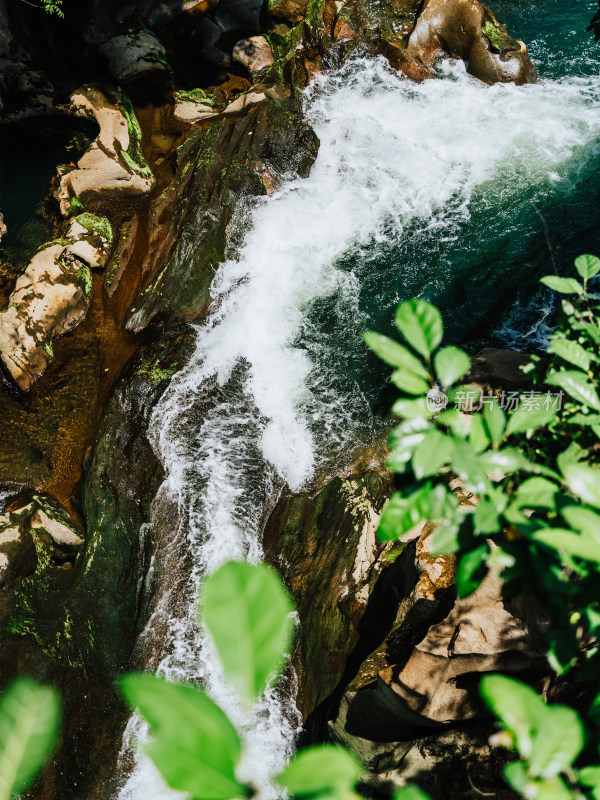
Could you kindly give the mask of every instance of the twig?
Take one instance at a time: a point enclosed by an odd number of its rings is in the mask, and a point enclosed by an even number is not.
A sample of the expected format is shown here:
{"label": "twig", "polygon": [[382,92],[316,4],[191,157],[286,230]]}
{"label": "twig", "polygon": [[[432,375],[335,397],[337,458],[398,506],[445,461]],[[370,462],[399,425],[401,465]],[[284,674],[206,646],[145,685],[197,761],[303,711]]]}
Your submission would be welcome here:
{"label": "twig", "polygon": [[497,797],[497,791],[491,792],[485,792],[475,786],[471,778],[468,765],[467,766],[466,771],[467,777],[471,787],[475,792],[481,796],[486,797]]}

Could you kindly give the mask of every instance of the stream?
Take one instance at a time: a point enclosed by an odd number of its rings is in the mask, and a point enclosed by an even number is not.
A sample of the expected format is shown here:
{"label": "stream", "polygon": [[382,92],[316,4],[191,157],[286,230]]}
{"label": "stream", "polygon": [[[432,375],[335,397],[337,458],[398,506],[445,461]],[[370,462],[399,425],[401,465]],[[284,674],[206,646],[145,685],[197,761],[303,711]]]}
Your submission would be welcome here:
{"label": "stream", "polygon": [[[438,79],[417,85],[396,74],[382,58],[356,57],[336,73],[319,77],[305,93],[305,112],[322,145],[309,178],[290,180],[272,196],[240,211],[230,259],[221,265],[213,282],[211,312],[195,329],[195,355],[172,382],[153,412],[149,437],[167,475],[153,506],[152,527],[160,526],[163,551],[156,551],[145,591],[153,592],[152,614],[137,646],[147,666],[170,679],[198,681],[231,716],[247,744],[241,778],[258,786],[261,799],[278,797],[270,780],[291,755],[300,722],[295,708],[293,675],[247,714],[223,679],[214,648],[197,621],[196,604],[203,577],[229,559],[262,559],[262,525],[286,483],[293,492],[306,488],[317,475],[331,474],[348,462],[350,450],[377,439],[389,403],[385,368],[366,352],[360,336],[365,327],[391,333],[394,308],[400,300],[420,294],[441,306],[449,339],[474,350],[486,344],[534,350],[544,344],[552,312],[551,297],[538,288],[538,278],[556,268],[565,274],[579,252],[600,252],[598,153],[600,149],[600,50],[585,29],[597,3],[593,0],[549,0],[535,5],[523,0],[497,3],[493,10],[514,34],[525,40],[540,74],[540,83],[519,88],[511,84],[488,87],[468,76],[462,63],[445,61],[438,64]],[[164,800],[179,796],[166,789],[148,760],[137,753],[118,800]],[[133,716],[124,737],[122,763],[145,729]],[[176,580],[159,573],[170,560],[186,560],[186,572]]]}

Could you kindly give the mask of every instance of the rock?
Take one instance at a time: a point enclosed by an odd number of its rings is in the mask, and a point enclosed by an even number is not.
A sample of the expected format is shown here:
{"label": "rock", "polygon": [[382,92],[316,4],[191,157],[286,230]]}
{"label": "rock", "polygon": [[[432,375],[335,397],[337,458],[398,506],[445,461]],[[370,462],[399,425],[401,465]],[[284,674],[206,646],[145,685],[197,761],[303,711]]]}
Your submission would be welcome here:
{"label": "rock", "polygon": [[0,621],[11,617],[11,628],[16,629],[26,625],[25,617],[30,609],[29,602],[24,602],[18,588],[21,581],[28,579],[26,591],[30,590],[40,600],[47,600],[65,587],[64,573],[77,565],[83,553],[85,535],[82,525],[73,519],[63,507],[47,495],[34,495],[29,502],[15,509],[0,514],[0,616]]}
{"label": "rock", "polygon": [[112,239],[112,230],[107,219],[84,213],[70,223],[66,238],[48,243],[32,259],[24,272],[17,280],[6,307],[0,314],[0,358],[19,387],[25,391],[41,376],[53,357],[53,339],[71,330],[85,318],[90,304],[92,284],[91,268],[104,267]]}
{"label": "rock", "polygon": [[193,130],[178,152],[177,170],[174,181],[155,201],[151,212],[156,238],[150,242],[145,271],[154,276],[145,290],[136,298],[126,323],[127,330],[139,332],[159,315],[178,323],[202,316],[208,306],[210,286],[215,270],[224,257],[227,228],[233,211],[241,199],[268,193],[279,176],[293,171],[306,176],[316,156],[318,141],[312,129],[284,105],[286,99],[274,89],[261,91],[256,87],[250,94],[265,94],[254,102],[240,99],[239,110],[228,108],[227,113],[205,130]]}
{"label": "rock", "polygon": [[454,58],[460,58],[465,62],[468,72],[488,84],[499,82],[531,83],[537,79],[537,74],[530,60],[524,43],[511,37],[505,27],[498,22],[492,12],[477,0],[425,0],[414,27],[404,48],[396,53],[395,58],[391,58],[393,65],[403,70],[411,78],[421,80],[431,76],[430,69],[436,57],[442,52]]}
{"label": "rock", "polygon": [[78,161],[76,168],[59,168],[59,184],[55,193],[62,215],[68,216],[75,200],[84,206],[88,203],[108,198],[137,196],[148,194],[156,184],[156,179],[145,161],[141,147],[141,131],[133,109],[126,97],[106,93],[98,87],[88,86],[75,92],[71,98],[72,113],[95,118],[100,128],[98,136]]}
{"label": "rock", "polygon": [[[394,563],[390,575],[395,578],[399,600],[395,618],[380,648],[363,661],[339,702],[339,710],[329,725],[331,737],[352,749],[373,774],[367,781],[377,790],[388,790],[415,778],[426,788],[435,788],[447,773],[454,774],[453,783],[463,783],[462,790],[469,786],[462,761],[458,770],[458,761],[467,743],[479,754],[482,779],[486,782],[501,762],[487,745],[490,728],[472,721],[489,716],[477,691],[481,675],[493,671],[511,673],[542,686],[548,671],[544,638],[545,617],[532,598],[514,598],[508,603],[501,597],[501,582],[491,573],[474,593],[465,599],[455,599],[453,588],[453,559],[449,556],[432,556],[427,552],[433,527],[425,524]],[[467,796],[457,790],[456,797]]]}
{"label": "rock", "polygon": [[473,356],[471,370],[465,379],[466,383],[476,385],[487,394],[491,392],[496,393],[533,389],[533,376],[543,377],[548,361],[547,356],[542,356],[531,373],[523,374],[522,367],[532,362],[528,354],[506,349],[489,347],[480,351]]}
{"label": "rock", "polygon": [[111,38],[99,46],[99,52],[107,58],[109,70],[114,79],[119,83],[125,83],[141,77],[152,71],[166,71],[166,52],[164,47],[157,36],[147,31],[132,31]]}
{"label": "rock", "polygon": [[4,218],[2,213],[0,211],[0,242],[7,233],[7,227],[4,221]]}
{"label": "rock", "polygon": [[267,7],[267,16],[276,20],[280,20],[292,26],[297,25],[305,19],[308,8],[308,0],[269,0]]}
{"label": "rock", "polygon": [[391,475],[369,471],[362,475],[334,479],[315,496],[288,496],[281,500],[267,523],[265,534],[265,548],[267,556],[279,569],[295,601],[300,620],[299,651],[294,661],[301,685],[298,707],[305,720],[327,699],[340,683],[347,668],[347,662],[364,632],[361,623],[371,594],[382,573],[390,566],[390,555],[395,549],[376,540],[376,530],[382,505],[391,492]]}
{"label": "rock", "polygon": [[272,65],[274,61],[270,45],[265,36],[255,36],[239,41],[234,47],[232,56],[234,61],[238,61],[241,65],[245,67],[252,76],[255,76]]}
{"label": "rock", "polygon": [[177,100],[174,107],[173,116],[177,121],[184,123],[192,123],[209,119],[216,116],[219,112],[215,111],[214,108],[208,105],[190,100]]}
{"label": "rock", "polygon": [[147,26],[154,30],[173,29],[176,25],[179,30],[190,30],[197,19],[215,8],[220,0],[144,0],[136,5],[141,17]]}

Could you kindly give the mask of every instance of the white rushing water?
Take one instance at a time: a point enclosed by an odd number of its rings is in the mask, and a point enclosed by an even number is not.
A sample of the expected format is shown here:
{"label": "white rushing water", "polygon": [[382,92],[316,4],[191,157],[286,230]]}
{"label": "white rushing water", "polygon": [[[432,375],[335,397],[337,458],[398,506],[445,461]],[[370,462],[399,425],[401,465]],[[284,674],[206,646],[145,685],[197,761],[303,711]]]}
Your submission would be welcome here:
{"label": "white rushing water", "polygon": [[[189,561],[189,576],[175,588],[166,585],[143,637],[151,650],[157,628],[163,631],[153,665],[167,678],[199,680],[238,724],[248,749],[242,776],[258,785],[264,798],[275,795],[268,781],[290,755],[298,723],[289,686],[283,693],[272,692],[249,718],[223,680],[215,653],[196,620],[195,603],[202,577],[230,558],[261,559],[261,524],[282,478],[294,490],[301,489],[323,463],[339,463],[359,427],[368,417],[368,405],[359,386],[340,374],[318,326],[308,314],[316,301],[334,298],[334,325],[339,332],[360,330],[359,293],[360,273],[343,268],[341,258],[389,237],[401,237],[408,225],[426,227],[452,237],[468,217],[474,191],[487,192],[492,214],[495,203],[510,206],[528,186],[559,187],[597,148],[600,132],[600,78],[545,81],[533,86],[499,85],[489,88],[467,76],[461,64],[446,62],[440,79],[415,85],[396,75],[379,59],[358,59],[335,74],[320,79],[306,94],[306,113],[322,144],[309,179],[290,181],[272,197],[256,202],[238,254],[220,266],[212,288],[213,304],[207,320],[196,328],[195,353],[186,367],[176,375],[154,411],[150,427],[152,442],[167,476],[157,499],[155,525],[164,524],[165,506],[172,506],[176,520],[173,530],[176,554]],[[171,796],[147,761],[137,755],[134,768],[119,796],[120,800],[163,800]],[[141,731],[135,718],[128,727],[125,745]],[[405,270],[419,270],[423,265],[410,263]]]}

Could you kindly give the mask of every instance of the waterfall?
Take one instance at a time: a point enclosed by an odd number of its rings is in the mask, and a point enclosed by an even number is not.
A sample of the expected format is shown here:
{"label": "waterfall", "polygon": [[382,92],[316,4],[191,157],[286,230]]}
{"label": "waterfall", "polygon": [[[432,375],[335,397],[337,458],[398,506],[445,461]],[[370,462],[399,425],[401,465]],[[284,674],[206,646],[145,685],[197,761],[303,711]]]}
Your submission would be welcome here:
{"label": "waterfall", "polygon": [[[372,433],[373,422],[365,389],[347,370],[347,352],[363,359],[359,333],[366,320],[360,293],[370,265],[369,250],[424,231],[441,243],[458,241],[469,220],[474,196],[493,214],[519,215],[530,190],[560,193],[585,162],[597,153],[600,130],[600,77],[544,80],[533,86],[496,85],[488,88],[467,75],[461,63],[446,61],[439,68],[439,79],[415,85],[392,71],[382,59],[356,58],[336,73],[318,78],[305,94],[305,111],[322,144],[309,179],[290,180],[270,198],[258,200],[240,223],[247,227],[237,252],[219,268],[213,283],[211,313],[195,330],[195,352],[187,366],[176,375],[154,411],[150,426],[151,442],[167,474],[154,505],[151,527],[168,531],[156,553],[149,578],[156,603],[139,647],[148,654],[147,665],[168,678],[198,680],[235,721],[248,748],[242,777],[257,784],[263,798],[277,797],[269,779],[289,759],[298,725],[291,678],[248,716],[224,681],[213,647],[197,621],[195,607],[203,577],[231,558],[261,559],[261,528],[283,482],[297,492],[320,471],[340,466],[353,442]],[[119,800],[165,800],[175,795],[162,786],[149,762],[136,754],[134,767],[119,795]],[[428,269],[416,260],[400,265],[407,282]],[[135,716],[128,725],[124,748],[144,732]]]}

